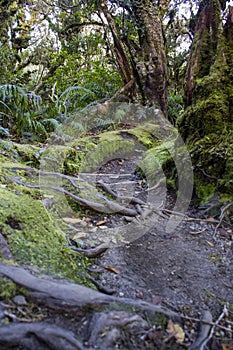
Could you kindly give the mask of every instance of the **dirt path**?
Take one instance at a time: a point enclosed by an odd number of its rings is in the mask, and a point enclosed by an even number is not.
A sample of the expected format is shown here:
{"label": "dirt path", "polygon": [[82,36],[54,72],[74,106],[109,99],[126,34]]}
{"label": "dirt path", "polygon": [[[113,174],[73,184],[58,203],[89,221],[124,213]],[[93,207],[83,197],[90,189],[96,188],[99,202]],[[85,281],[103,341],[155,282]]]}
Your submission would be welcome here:
{"label": "dirt path", "polygon": [[[209,307],[215,316],[221,309],[223,302],[233,303],[233,270],[232,261],[233,257],[232,244],[232,228],[226,223],[215,233],[216,224],[213,218],[207,216],[202,220],[198,218],[191,220],[191,215],[179,225],[175,231],[170,234],[165,232],[166,220],[161,217],[153,223],[153,227],[139,239],[121,247],[112,248],[98,261],[98,265],[113,266],[121,273],[113,273],[107,270],[101,274],[101,282],[112,288],[116,289],[118,295],[134,297],[141,297],[146,300],[154,300],[162,301],[178,310],[192,309],[196,313]],[[135,166],[132,162],[120,160],[110,161],[101,172],[121,174],[131,173]],[[110,217],[111,226],[119,225],[119,218]],[[172,196],[170,196],[168,205],[172,206]]]}
{"label": "dirt path", "polygon": [[[225,303],[233,304],[233,272],[232,229],[229,223],[225,223],[215,232],[216,224],[214,218],[207,215],[201,219],[196,215],[190,212],[187,217],[172,234],[166,233],[165,228],[167,220],[161,217],[146,234],[135,241],[120,247],[114,247],[109,250],[92,266],[93,270],[105,267],[99,278],[101,284],[115,291],[117,296],[124,297],[138,298],[158,304],[165,305],[178,312],[195,317],[200,317],[204,310],[209,310],[215,319],[221,312]],[[127,173],[131,171],[129,163],[117,160],[112,162],[105,168],[105,172]],[[213,349],[222,349],[221,341],[213,339]],[[111,222],[112,226],[120,224],[119,222],[112,217]],[[172,196],[167,200],[172,205]],[[233,342],[231,333],[229,343]],[[193,220],[189,217],[197,216]],[[94,274],[97,279],[99,274]]]}
{"label": "dirt path", "polygon": [[[189,222],[183,224],[176,232],[170,235],[164,233],[164,227],[161,222],[147,234],[136,241],[126,246],[109,250],[99,261],[99,265],[109,266],[113,266],[121,271],[118,275],[107,271],[102,274],[101,279],[108,286],[117,290],[117,294],[121,296],[134,297],[140,297],[146,300],[153,300],[161,301],[177,310],[191,310],[197,313],[202,310],[208,308],[216,315],[221,309],[223,301],[233,302],[233,291],[232,277],[233,273],[232,264],[232,250],[231,241],[225,238],[221,238],[213,239],[214,226],[203,222],[198,223],[194,222]],[[193,234],[190,232],[202,232],[199,234]]]}

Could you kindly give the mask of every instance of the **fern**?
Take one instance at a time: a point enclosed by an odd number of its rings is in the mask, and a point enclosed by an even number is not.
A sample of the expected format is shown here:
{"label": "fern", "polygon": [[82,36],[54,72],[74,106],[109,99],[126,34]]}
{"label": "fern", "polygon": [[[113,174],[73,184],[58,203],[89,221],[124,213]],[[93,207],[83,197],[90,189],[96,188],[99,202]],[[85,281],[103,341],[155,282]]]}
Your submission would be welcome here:
{"label": "fern", "polygon": [[21,136],[24,132],[29,131],[37,132],[39,130],[44,134],[46,134],[46,130],[43,126],[37,119],[41,114],[42,101],[41,97],[35,94],[25,92],[24,89],[19,86],[11,84],[7,84],[3,85],[0,85],[0,112],[4,117],[2,123],[2,127],[6,128],[8,127],[12,128],[17,135]]}

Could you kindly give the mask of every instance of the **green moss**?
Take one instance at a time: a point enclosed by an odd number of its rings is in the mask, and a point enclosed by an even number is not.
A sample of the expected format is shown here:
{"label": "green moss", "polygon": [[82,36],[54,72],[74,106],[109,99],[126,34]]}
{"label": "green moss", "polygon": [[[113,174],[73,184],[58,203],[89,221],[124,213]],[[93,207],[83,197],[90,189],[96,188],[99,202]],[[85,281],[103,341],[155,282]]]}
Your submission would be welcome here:
{"label": "green moss", "polygon": [[19,193],[15,193],[5,188],[0,188],[0,228],[2,233],[6,238],[14,257],[18,262],[35,266],[44,271],[56,275],[64,276],[84,283],[83,270],[87,261],[84,259],[78,259],[74,253],[67,247],[67,242],[63,233],[55,228],[40,200],[36,200],[25,194]]}
{"label": "green moss", "polygon": [[160,128],[157,126],[153,125],[153,127],[148,124],[144,124],[146,125],[140,126],[138,127],[127,131],[128,133],[133,135],[136,136],[138,141],[147,148],[151,148],[157,144],[158,144],[158,140],[152,135],[155,134],[155,130],[154,129],[155,127]]}
{"label": "green moss", "polygon": [[200,177],[196,175],[194,178],[195,184],[195,193],[200,202],[201,205],[205,203],[211,198],[213,197],[217,190],[217,188],[216,183],[210,183],[204,180],[203,177]]}
{"label": "green moss", "polygon": [[[200,73],[202,69],[200,61],[196,66],[197,74],[193,76],[194,82],[194,88],[192,96],[192,105],[186,107],[185,111],[182,116],[178,119],[177,124],[178,128],[190,151],[195,172],[195,191],[199,202],[203,203],[207,201],[214,193],[218,192],[220,198],[231,201],[233,197],[233,183],[232,179],[233,163],[233,144],[232,125],[233,117],[232,100],[233,83],[232,64],[232,51],[230,43],[232,38],[225,39],[227,34],[218,29],[218,19],[211,24],[216,25],[215,30],[219,30],[215,44],[215,52],[211,56],[214,61],[212,64],[206,61],[209,70],[202,74]],[[211,43],[212,38],[203,38]],[[194,50],[196,46],[197,42],[194,42]],[[205,49],[201,45],[200,50]],[[219,12],[215,12],[217,17]]]}
{"label": "green moss", "polygon": [[6,301],[10,300],[16,295],[22,295],[26,296],[28,295],[28,291],[25,289],[21,287],[20,287],[6,277],[0,277],[0,298],[6,300]]}
{"label": "green moss", "polygon": [[148,150],[145,154],[145,156],[138,166],[139,168],[138,170],[142,169],[141,170],[146,177],[148,182],[150,186],[156,183],[157,183],[157,181],[161,180],[161,176],[164,176],[163,169],[163,168],[167,162],[169,162],[172,158],[172,154],[168,151],[174,148],[174,142],[170,141],[168,141],[160,144]]}
{"label": "green moss", "polygon": [[98,171],[101,166],[111,160],[123,157],[134,151],[135,147],[135,142],[132,140],[128,140],[123,138],[116,132],[110,132],[104,133],[99,135],[98,144],[95,149],[90,152],[86,154],[80,167],[80,172],[94,172]]}

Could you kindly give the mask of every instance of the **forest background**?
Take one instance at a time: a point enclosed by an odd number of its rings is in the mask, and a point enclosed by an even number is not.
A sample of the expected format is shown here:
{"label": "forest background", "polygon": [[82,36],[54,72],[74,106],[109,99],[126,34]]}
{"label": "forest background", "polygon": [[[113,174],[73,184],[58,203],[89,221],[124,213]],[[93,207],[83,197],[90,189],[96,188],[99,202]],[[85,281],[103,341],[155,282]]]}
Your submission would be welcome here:
{"label": "forest background", "polygon": [[[191,153],[195,174],[196,194],[200,201],[205,202],[218,191],[224,194],[222,201],[228,201],[232,195],[232,106],[232,67],[233,63],[232,38],[233,11],[229,1],[144,1],[59,1],[55,2],[39,1],[1,1],[1,50],[0,85],[1,137],[12,137],[29,142],[45,140],[48,132],[55,131],[63,121],[90,105],[103,103],[107,101],[123,101],[158,107],[169,121],[178,128]],[[76,117],[77,133],[85,128],[80,117]]]}
{"label": "forest background", "polygon": [[[34,0],[0,0],[0,281],[0,348],[59,349],[110,348],[141,349],[205,349],[208,343],[211,349],[232,349],[232,232],[233,178],[233,7],[232,1],[216,0],[124,0]],[[167,230],[170,219],[184,222],[179,229]],[[200,312],[204,310],[203,320],[199,321]],[[97,173],[99,181],[92,182]],[[125,188],[120,187],[122,176]]]}

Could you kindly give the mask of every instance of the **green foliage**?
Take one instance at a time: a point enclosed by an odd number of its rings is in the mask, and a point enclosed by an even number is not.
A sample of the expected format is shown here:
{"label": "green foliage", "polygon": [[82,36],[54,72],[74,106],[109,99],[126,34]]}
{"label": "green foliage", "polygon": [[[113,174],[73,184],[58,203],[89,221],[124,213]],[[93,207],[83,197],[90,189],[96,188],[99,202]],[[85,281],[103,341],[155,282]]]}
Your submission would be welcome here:
{"label": "green foliage", "polygon": [[182,95],[178,95],[174,93],[170,93],[168,96],[168,118],[170,122],[174,125],[176,124],[176,121],[179,116],[180,116],[184,109],[184,104]]}
{"label": "green foliage", "polygon": [[23,132],[31,131],[39,134],[46,135],[46,131],[42,123],[38,120],[41,115],[42,111],[41,107],[42,101],[40,97],[32,93],[26,93],[21,87],[14,85],[10,84],[0,85],[0,110],[2,117],[1,123],[3,128],[9,128],[11,132],[16,134],[18,136],[22,136]]}

